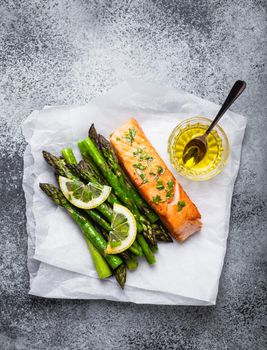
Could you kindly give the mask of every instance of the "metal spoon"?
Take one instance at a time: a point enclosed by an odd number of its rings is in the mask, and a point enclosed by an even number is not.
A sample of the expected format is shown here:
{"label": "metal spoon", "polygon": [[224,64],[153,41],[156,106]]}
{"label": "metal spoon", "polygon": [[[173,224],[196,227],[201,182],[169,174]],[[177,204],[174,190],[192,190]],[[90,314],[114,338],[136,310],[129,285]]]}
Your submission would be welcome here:
{"label": "metal spoon", "polygon": [[185,147],[183,153],[183,160],[184,164],[189,166],[193,166],[200,162],[204,157],[207,152],[208,148],[206,139],[209,134],[224,114],[230,107],[233,103],[241,94],[245,90],[246,86],[246,82],[239,80],[236,81],[221,108],[213,121],[210,125],[206,132],[201,136],[195,138],[189,141]]}

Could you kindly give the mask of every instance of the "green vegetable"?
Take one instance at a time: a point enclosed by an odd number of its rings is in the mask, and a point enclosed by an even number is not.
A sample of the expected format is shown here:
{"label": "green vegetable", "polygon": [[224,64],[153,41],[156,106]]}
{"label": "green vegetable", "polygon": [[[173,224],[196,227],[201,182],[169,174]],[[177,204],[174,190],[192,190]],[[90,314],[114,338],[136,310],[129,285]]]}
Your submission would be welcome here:
{"label": "green vegetable", "polygon": [[164,172],[163,168],[161,166],[157,166],[157,174],[160,175]]}
{"label": "green vegetable", "polygon": [[[159,219],[157,215],[152,211],[143,198],[139,195],[134,186],[129,179],[119,164],[118,159],[109,141],[105,139],[102,135],[98,135],[98,147],[99,151],[103,154],[109,166],[114,172],[120,180],[122,184],[124,181],[124,187],[125,191],[128,191],[129,195],[133,200],[135,204],[140,210],[144,212],[146,216],[149,220],[152,226],[149,227],[148,224],[141,215],[137,213],[143,225],[144,235],[146,235],[146,230],[152,230],[156,236],[160,238],[160,240],[168,242],[172,241],[167,231],[159,222],[155,223]],[[89,132],[89,137],[91,133],[94,138],[97,133],[95,129],[92,132],[92,125]],[[142,153],[143,149],[139,146],[137,149],[137,153]],[[152,243],[155,244],[155,242]]]}
{"label": "green vegetable", "polygon": [[172,238],[171,237],[167,231],[165,230],[161,230],[163,231],[157,231],[156,236],[158,241],[167,242],[173,242]]}
{"label": "green vegetable", "polygon": [[172,198],[174,194],[173,195],[173,191],[174,181],[173,180],[169,180],[167,183],[166,198]]}
{"label": "green vegetable", "polygon": [[82,141],[78,141],[78,144],[77,142],[81,155],[82,155],[82,159],[86,162],[89,161],[90,163],[90,159],[87,154],[86,149],[84,145],[84,142]]}
{"label": "green vegetable", "polygon": [[129,270],[135,270],[138,266],[138,262],[136,258],[132,256],[131,255],[130,259],[126,259],[125,262],[126,265]]}
{"label": "green vegetable", "polygon": [[[96,184],[98,183],[92,169],[87,163],[81,162],[77,165],[72,164],[66,165],[65,162],[48,152],[43,151],[43,155],[45,160],[52,166],[53,166],[55,170],[57,175],[65,176],[70,179],[80,179],[80,170],[84,170],[89,178],[86,178],[87,181],[90,181]],[[112,209],[105,203],[103,203],[95,209],[89,210],[85,210],[86,214],[95,222],[99,224],[103,229],[109,232],[111,228],[109,224],[112,220]],[[143,254],[140,246],[136,244],[136,245],[129,247],[130,251],[139,256]],[[97,212],[100,211],[103,216],[109,221],[109,223],[101,217],[102,216]],[[113,196],[109,195],[107,202]],[[68,157],[66,160],[69,161]],[[114,204],[112,201],[112,205]]]}
{"label": "green vegetable", "polygon": [[62,150],[62,154],[66,162],[70,164],[77,164],[77,161],[74,154],[72,149],[70,148],[66,148]]}
{"label": "green vegetable", "polygon": [[[94,183],[102,182],[102,184],[104,184],[101,179],[95,177],[98,176],[94,174],[91,168],[89,163],[84,163],[86,162],[82,161],[76,166],[70,165],[67,167],[75,174],[81,178],[85,179],[86,181],[90,181]],[[110,224],[112,220],[112,217],[108,218],[109,223],[107,222],[97,214],[95,210],[90,210],[87,214],[95,221],[105,230],[109,232],[111,229]],[[134,254],[139,256],[142,255],[142,250],[138,243],[135,240],[135,243],[128,249]],[[121,204],[113,194],[110,194],[110,195],[107,200],[108,203],[112,205],[115,203]]]}
{"label": "green vegetable", "polygon": [[174,181],[172,180],[168,180],[167,185],[168,188],[171,189],[172,189],[174,185]]}
{"label": "green vegetable", "polygon": [[139,175],[143,182],[143,184],[148,183],[148,179],[146,177],[145,173],[142,173]]}
{"label": "green vegetable", "polygon": [[[128,197],[132,198],[133,204],[135,208],[135,215],[140,216],[136,209],[142,210],[148,219],[150,223],[154,223],[159,220],[159,218],[148,205],[145,201],[139,194],[119,164],[118,159],[109,141],[105,139],[102,135],[99,135],[98,139],[100,147],[99,151],[102,153],[109,166],[120,180],[121,185],[122,184],[124,191],[128,192]],[[138,153],[142,153],[143,151],[141,147],[138,147],[137,150]],[[96,131],[93,132],[96,133]],[[89,133],[90,135],[90,130]]]}
{"label": "green vegetable", "polygon": [[127,269],[125,264],[121,264],[114,272],[115,277],[121,288],[124,289],[125,284],[126,280],[127,273]]}
{"label": "green vegetable", "polygon": [[159,204],[160,202],[164,202],[161,197],[160,195],[156,195],[156,196],[152,198],[152,202],[156,203],[154,204]]}
{"label": "green vegetable", "polygon": [[87,237],[86,236],[86,241],[92,257],[94,265],[100,279],[104,279],[110,277],[112,274],[112,272],[105,260],[102,256],[98,251]]}
{"label": "green vegetable", "polygon": [[141,246],[144,254],[149,264],[153,264],[156,263],[156,259],[148,244],[145,239],[141,234],[137,234],[137,240],[138,242]]}
{"label": "green vegetable", "polygon": [[164,189],[165,188],[162,181],[160,179],[159,181],[158,179],[156,188],[160,190]]}
{"label": "green vegetable", "polygon": [[138,147],[136,151],[133,152],[134,157],[135,156],[137,156],[144,151],[143,150],[141,147]]}
{"label": "green vegetable", "polygon": [[128,132],[129,133],[126,133],[125,137],[127,141],[127,142],[132,143],[134,140],[136,133],[136,129],[134,128],[130,128]]}
{"label": "green vegetable", "polygon": [[185,201],[178,201],[177,205],[178,207],[178,211],[180,211],[184,208],[186,204],[185,205]]}
{"label": "green vegetable", "polygon": [[149,162],[153,160],[154,158],[146,153],[142,155],[141,155],[139,159],[142,160],[147,160]]}
{"label": "green vegetable", "polygon": [[[138,232],[143,232],[146,238],[150,240],[152,244],[156,243],[155,239],[155,235],[152,230],[145,218],[141,216],[137,208],[133,203],[130,196],[126,186],[122,186],[122,179],[115,175],[108,165],[104,157],[89,137],[83,141],[86,148],[87,153],[93,160],[95,164],[101,171],[106,180],[113,189],[115,194],[124,204],[128,209],[132,211],[137,220],[137,228]],[[143,223],[140,225],[141,221]]]}
{"label": "green vegetable", "polygon": [[[43,151],[43,155],[48,164],[54,167],[56,174],[56,175],[60,175],[73,180],[80,180],[78,176],[74,175],[70,169],[70,167],[66,166],[65,162],[59,158],[46,151]],[[106,218],[111,221],[112,217],[112,209],[105,203],[101,203],[97,208],[97,210],[101,212],[102,215]]]}
{"label": "green vegetable", "polygon": [[145,166],[140,163],[136,163],[132,165],[134,166],[134,167],[140,170],[144,170],[148,167],[146,166]]}
{"label": "green vegetable", "polygon": [[79,226],[84,234],[86,238],[88,238],[95,247],[102,255],[108,263],[112,269],[116,269],[120,265],[123,263],[120,257],[113,255],[106,255],[105,250],[107,246],[107,242],[104,239],[95,229],[92,223],[83,215],[82,215],[80,211],[69,203],[60,190],[53,185],[49,184],[41,183],[40,188],[58,205],[64,208]]}

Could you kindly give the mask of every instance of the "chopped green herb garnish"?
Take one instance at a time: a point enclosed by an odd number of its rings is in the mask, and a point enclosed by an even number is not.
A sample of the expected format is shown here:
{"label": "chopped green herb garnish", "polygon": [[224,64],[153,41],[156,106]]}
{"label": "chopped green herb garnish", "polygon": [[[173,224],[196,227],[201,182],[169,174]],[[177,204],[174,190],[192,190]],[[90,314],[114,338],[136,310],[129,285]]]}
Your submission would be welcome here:
{"label": "chopped green herb garnish", "polygon": [[136,151],[133,152],[133,155],[136,156],[144,151],[143,150],[141,147],[138,147]]}
{"label": "chopped green herb garnish", "polygon": [[135,128],[132,128],[128,130],[130,131],[125,135],[125,139],[126,137],[127,142],[132,143],[134,140],[136,134],[136,130]]}
{"label": "chopped green herb garnish", "polygon": [[160,195],[156,195],[156,196],[152,198],[152,203],[153,201],[156,205],[157,204],[161,202],[164,202],[164,199],[163,201]]}
{"label": "chopped green herb garnish", "polygon": [[140,177],[142,180],[144,184],[148,182],[148,179],[147,179],[145,174],[143,172],[142,174],[141,172]]}
{"label": "chopped green herb garnish", "polygon": [[160,190],[164,189],[164,186],[162,181],[160,179],[158,182],[157,180],[157,184],[156,188]]}
{"label": "chopped green herb garnish", "polygon": [[149,162],[153,160],[154,158],[146,153],[142,155],[141,155],[139,159],[142,160],[147,160]]}
{"label": "chopped green herb garnish", "polygon": [[167,187],[170,189],[172,189],[174,185],[174,181],[173,180],[169,180],[167,183]]}
{"label": "chopped green herb garnish", "polygon": [[178,207],[178,211],[180,211],[184,208],[186,204],[185,205],[185,201],[178,201],[177,205]]}
{"label": "chopped green herb garnish", "polygon": [[161,166],[157,166],[157,174],[160,175],[164,172],[163,168]]}
{"label": "chopped green herb garnish", "polygon": [[172,190],[173,192],[174,181],[172,180],[168,180],[167,184],[166,197],[167,198],[172,198],[174,194],[173,194]]}
{"label": "chopped green herb garnish", "polygon": [[140,163],[136,163],[132,165],[134,166],[134,167],[140,170],[144,170],[148,167],[146,166],[145,166]]}
{"label": "chopped green herb garnish", "polygon": [[129,134],[132,142],[134,139],[136,134],[136,130],[137,129],[133,128],[129,130]]}
{"label": "chopped green herb garnish", "polygon": [[116,141],[120,141],[121,139],[118,137],[116,137]]}
{"label": "chopped green herb garnish", "polygon": [[168,198],[168,199],[173,197],[173,193],[170,191],[166,191],[166,198]]}
{"label": "chopped green herb garnish", "polygon": [[156,176],[156,173],[152,171],[151,171],[148,173],[152,176]]}

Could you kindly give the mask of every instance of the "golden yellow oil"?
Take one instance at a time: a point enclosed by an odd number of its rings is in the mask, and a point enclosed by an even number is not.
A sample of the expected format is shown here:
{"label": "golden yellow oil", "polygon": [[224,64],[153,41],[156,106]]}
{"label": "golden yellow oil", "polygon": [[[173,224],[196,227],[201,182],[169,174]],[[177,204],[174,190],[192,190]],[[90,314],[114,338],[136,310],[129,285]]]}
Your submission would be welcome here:
{"label": "golden yellow oil", "polygon": [[184,149],[188,142],[194,138],[203,135],[209,126],[199,123],[194,124],[188,125],[181,129],[175,137],[173,141],[172,148],[172,152],[173,160],[179,168],[183,168],[183,172],[186,173],[198,175],[201,174],[207,174],[214,170],[222,160],[223,150],[222,141],[216,130],[212,130],[206,139],[208,147],[207,152],[203,159],[198,164],[190,166],[187,162],[186,166],[183,162],[183,155]]}

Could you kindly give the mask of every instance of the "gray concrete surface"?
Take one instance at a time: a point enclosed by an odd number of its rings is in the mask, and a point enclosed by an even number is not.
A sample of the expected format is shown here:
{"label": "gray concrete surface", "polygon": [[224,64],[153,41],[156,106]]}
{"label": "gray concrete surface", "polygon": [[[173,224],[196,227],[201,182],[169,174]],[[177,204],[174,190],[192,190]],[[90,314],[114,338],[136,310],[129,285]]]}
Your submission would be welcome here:
{"label": "gray concrete surface", "polygon": [[[50,0],[40,1],[0,0],[0,141],[1,236],[0,245],[0,349],[46,350],[73,349],[219,349],[265,349],[266,318],[266,176],[264,162],[266,147],[266,44],[264,40],[265,14],[264,1],[252,0],[177,1],[173,0],[91,1]],[[25,145],[20,129],[21,123],[32,110],[51,104],[83,104],[128,77],[142,78],[181,88],[219,103],[235,79],[242,78],[248,82],[248,89],[232,109],[247,116],[248,120],[240,171],[234,192],[228,248],[216,307],[173,307],[137,305],[100,301],[47,300],[28,296],[28,277],[26,263],[27,238],[25,215],[25,202],[21,184],[23,171],[22,157]]]}

